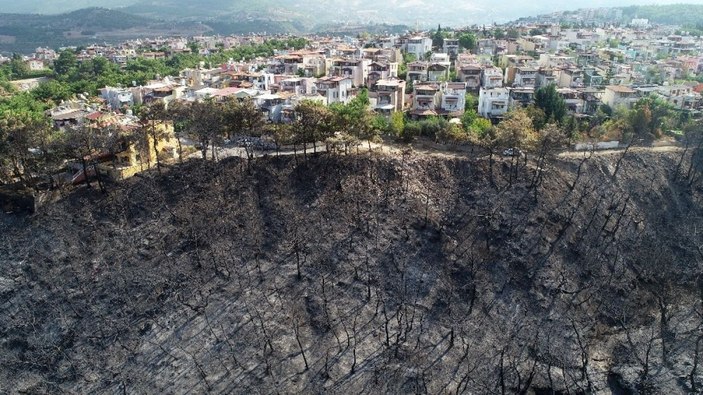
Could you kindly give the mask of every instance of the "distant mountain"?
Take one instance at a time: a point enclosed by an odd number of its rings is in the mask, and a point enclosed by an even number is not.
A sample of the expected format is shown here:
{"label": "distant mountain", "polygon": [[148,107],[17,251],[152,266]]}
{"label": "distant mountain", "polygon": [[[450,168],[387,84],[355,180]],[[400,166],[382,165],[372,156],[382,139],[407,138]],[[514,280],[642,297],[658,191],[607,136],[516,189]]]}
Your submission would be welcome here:
{"label": "distant mountain", "polygon": [[2,14],[2,18],[0,18],[0,27],[21,25],[27,27],[31,27],[42,28],[46,30],[63,30],[96,29],[104,30],[121,29],[125,29],[142,26],[155,22],[152,19],[123,12],[104,8],[93,7],[79,10],[63,14],[53,15],[29,14]]}
{"label": "distant mountain", "polygon": [[88,8],[63,14],[51,15],[27,14],[0,14],[0,52],[29,52],[40,46],[56,47],[122,40],[127,38],[162,35],[185,34],[199,34],[210,28],[192,23],[176,23],[172,21],[160,21],[119,11],[102,8]]}
{"label": "distant mountain", "polygon": [[[21,13],[56,13],[97,6],[118,9],[130,13],[160,19],[175,19],[233,21],[261,19],[302,23],[309,28],[328,23],[399,23],[413,25],[418,24],[423,27],[441,25],[460,26],[510,21],[523,16],[542,14],[562,10],[590,7],[609,7],[613,5],[612,0],[574,0],[567,2],[560,0],[537,0],[526,2],[496,2],[492,0],[471,0],[465,1],[443,0],[387,0],[382,2],[372,0],[143,0],[0,0],[0,11]],[[674,0],[620,0],[617,5],[626,6],[678,1]],[[689,3],[703,4],[703,0],[688,0]]]}
{"label": "distant mountain", "polygon": [[5,13],[47,14],[56,14],[65,13],[81,9],[94,7],[115,8],[125,7],[135,3],[139,0],[18,0],[0,0],[0,10]]}
{"label": "distant mountain", "polygon": [[[154,17],[125,12],[129,9],[114,10],[94,7],[61,14],[51,15],[29,14],[0,14],[0,52],[5,53],[17,52],[28,53],[41,46],[55,48],[63,46],[78,45],[107,42],[117,42],[132,38],[181,35],[188,36],[207,33],[227,35],[232,34],[264,33],[273,34],[287,33],[298,34],[310,31],[310,24],[306,24],[297,18],[274,18],[263,13],[257,14],[253,13],[231,12],[216,18],[203,16],[199,18],[193,9],[192,15],[177,17],[175,8],[171,14],[163,14],[165,18],[155,18],[160,13],[154,13]],[[371,31],[379,27],[367,25]]]}

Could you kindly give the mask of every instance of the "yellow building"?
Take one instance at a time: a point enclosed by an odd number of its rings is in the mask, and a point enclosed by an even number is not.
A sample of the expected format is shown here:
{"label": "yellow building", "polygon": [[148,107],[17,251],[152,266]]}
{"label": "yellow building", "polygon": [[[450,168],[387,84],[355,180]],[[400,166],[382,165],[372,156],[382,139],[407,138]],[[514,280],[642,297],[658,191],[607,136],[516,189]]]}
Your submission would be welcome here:
{"label": "yellow building", "polygon": [[[162,165],[172,163],[179,158],[178,141],[174,133],[173,126],[170,122],[158,121],[154,126],[156,133],[151,133],[151,125],[141,126],[112,123],[116,120],[102,117],[95,126],[106,127],[110,124],[117,125],[121,129],[119,146],[114,156],[100,165],[101,171],[105,172],[114,180],[121,180],[129,178],[140,172],[157,166],[157,160]],[[155,148],[153,135],[159,136]]]}

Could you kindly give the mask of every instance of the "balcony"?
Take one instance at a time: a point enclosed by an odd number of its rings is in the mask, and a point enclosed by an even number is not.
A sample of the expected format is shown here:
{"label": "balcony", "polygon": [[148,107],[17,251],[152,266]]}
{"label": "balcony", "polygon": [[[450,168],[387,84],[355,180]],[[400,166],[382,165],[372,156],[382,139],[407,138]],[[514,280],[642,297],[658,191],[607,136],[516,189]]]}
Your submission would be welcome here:
{"label": "balcony", "polygon": [[435,106],[434,102],[432,101],[418,101],[415,106],[415,109],[422,110],[434,110]]}
{"label": "balcony", "polygon": [[419,90],[415,92],[415,96],[418,98],[430,98],[434,100],[435,94],[436,96],[436,91],[419,91]]}
{"label": "balcony", "polygon": [[396,87],[384,85],[377,85],[377,91],[380,93],[393,93],[396,91]]}
{"label": "balcony", "polygon": [[458,90],[460,89],[445,88],[443,91],[444,95],[455,96],[459,97],[465,95],[465,89]]}

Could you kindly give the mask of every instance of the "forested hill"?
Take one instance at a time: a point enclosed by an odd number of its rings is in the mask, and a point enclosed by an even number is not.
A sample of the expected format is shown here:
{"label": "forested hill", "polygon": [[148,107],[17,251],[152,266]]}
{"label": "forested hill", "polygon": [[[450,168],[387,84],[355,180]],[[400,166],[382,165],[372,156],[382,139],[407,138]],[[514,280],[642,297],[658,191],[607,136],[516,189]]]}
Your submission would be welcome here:
{"label": "forested hill", "polygon": [[580,157],[473,157],[432,154],[293,155],[246,160],[231,158],[218,163],[196,160],[110,187],[106,195],[84,188],[29,218],[3,217],[0,235],[0,392],[57,393],[541,393],[701,393],[703,378],[700,366],[703,256],[700,233],[703,226],[700,148],[661,153],[644,149]]}
{"label": "forested hill", "polygon": [[703,26],[703,5],[699,4],[674,4],[670,5],[661,5],[637,6],[623,7],[623,17],[626,21],[635,18],[644,18],[648,19],[652,22],[659,24],[693,26],[699,25]]}
{"label": "forested hill", "polygon": [[126,13],[121,11],[102,8],[87,8],[63,14],[51,15],[29,14],[0,14],[0,51],[29,53],[38,47],[47,47],[56,48],[62,46],[88,44],[98,42],[113,41],[166,34],[195,34],[203,31],[203,26],[197,26],[193,23],[183,23],[165,22],[149,18]]}
{"label": "forested hill", "polygon": [[518,22],[526,22],[545,21],[552,22],[559,21],[570,24],[583,21],[583,11],[590,11],[585,13],[589,23],[594,22],[608,24],[617,24],[626,25],[636,18],[648,19],[651,23],[658,24],[699,28],[697,30],[703,30],[703,4],[672,4],[668,5],[641,5],[622,7],[600,8],[596,14],[589,9],[573,10],[520,18]]}
{"label": "forested hill", "polygon": [[9,53],[13,52],[30,53],[38,47],[56,48],[61,46],[80,45],[108,42],[120,42],[126,39],[162,36],[188,36],[206,33],[215,34],[233,34],[266,33],[270,34],[303,32],[305,28],[301,23],[293,21],[282,21],[265,18],[223,18],[209,19],[204,23],[190,20],[162,19],[157,16],[143,16],[119,10],[100,8],[87,8],[63,14],[51,15],[29,14],[0,14],[0,52]]}

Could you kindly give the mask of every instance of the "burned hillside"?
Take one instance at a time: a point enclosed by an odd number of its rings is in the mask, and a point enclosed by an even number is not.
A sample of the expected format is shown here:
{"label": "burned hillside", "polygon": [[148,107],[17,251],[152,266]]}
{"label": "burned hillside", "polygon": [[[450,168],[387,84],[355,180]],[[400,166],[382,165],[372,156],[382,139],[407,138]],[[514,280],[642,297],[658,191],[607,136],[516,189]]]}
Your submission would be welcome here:
{"label": "burned hillside", "polygon": [[703,214],[699,168],[679,151],[665,153],[645,151],[556,160],[540,163],[514,158],[467,158],[407,153],[258,158],[250,162],[233,158],[218,163],[196,160],[114,186],[105,194],[84,189],[28,218],[5,218],[0,238],[0,312],[0,389],[4,392],[47,393],[490,393],[698,393],[703,386],[700,358],[703,317]]}

